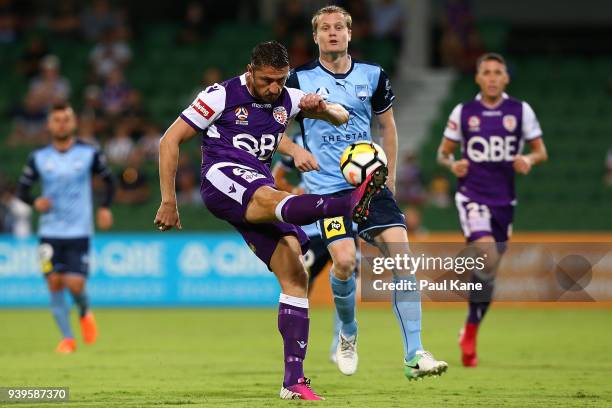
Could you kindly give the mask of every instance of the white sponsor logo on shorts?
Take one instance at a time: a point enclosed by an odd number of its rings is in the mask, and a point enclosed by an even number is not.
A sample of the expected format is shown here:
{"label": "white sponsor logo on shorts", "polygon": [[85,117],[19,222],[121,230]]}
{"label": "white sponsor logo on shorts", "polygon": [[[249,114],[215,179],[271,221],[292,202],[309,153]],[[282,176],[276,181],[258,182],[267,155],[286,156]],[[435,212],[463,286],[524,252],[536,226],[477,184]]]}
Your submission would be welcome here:
{"label": "white sponsor logo on shorts", "polygon": [[255,171],[253,171],[241,168],[234,168],[232,171],[234,175],[239,176],[245,180],[250,183],[258,179],[265,178],[266,176],[262,174]]}

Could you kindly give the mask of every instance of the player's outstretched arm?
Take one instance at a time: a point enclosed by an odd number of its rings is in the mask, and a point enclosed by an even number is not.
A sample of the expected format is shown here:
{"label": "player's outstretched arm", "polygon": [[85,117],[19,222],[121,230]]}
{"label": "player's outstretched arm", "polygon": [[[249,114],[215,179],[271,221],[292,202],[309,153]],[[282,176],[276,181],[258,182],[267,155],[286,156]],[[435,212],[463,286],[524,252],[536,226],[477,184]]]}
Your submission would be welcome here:
{"label": "player's outstretched arm", "polygon": [[324,120],[336,126],[338,126],[347,122],[349,118],[349,113],[345,108],[338,104],[326,103],[320,95],[311,93],[303,96],[298,105],[301,110],[304,117],[312,119],[319,119]]}
{"label": "player's outstretched arm", "polygon": [[159,153],[159,168],[161,199],[161,204],[155,218],[154,223],[160,231],[165,231],[175,227],[182,229],[178,212],[175,188],[175,180],[178,162],[180,144],[188,140],[197,134],[195,130],[181,118],[177,118],[160,140]]}
{"label": "player's outstretched arm", "polygon": [[530,141],[529,140],[530,153],[525,155],[516,155],[513,165],[514,168],[517,173],[525,175],[529,173],[533,165],[543,162],[548,161],[548,156],[546,148],[544,143],[541,137],[539,137]]}
{"label": "player's outstretched arm", "polygon": [[444,137],[437,151],[437,162],[442,166],[448,168],[456,177],[463,177],[467,174],[469,166],[468,160],[462,159],[455,162],[453,154],[459,143]]}

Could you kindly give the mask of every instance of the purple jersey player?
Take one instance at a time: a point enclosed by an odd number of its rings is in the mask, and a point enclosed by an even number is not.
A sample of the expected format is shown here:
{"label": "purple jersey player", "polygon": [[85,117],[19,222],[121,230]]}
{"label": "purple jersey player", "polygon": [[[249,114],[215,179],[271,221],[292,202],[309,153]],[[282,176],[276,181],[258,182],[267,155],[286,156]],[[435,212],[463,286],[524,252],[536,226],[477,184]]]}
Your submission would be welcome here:
{"label": "purple jersey player", "polygon": [[[526,102],[509,97],[504,91],[509,82],[505,61],[501,55],[489,53],[479,57],[477,64],[476,82],[480,88],[480,92],[474,100],[457,105],[451,114],[438,153],[438,162],[458,177],[456,200],[461,226],[467,242],[480,247],[488,256],[487,273],[472,276],[473,281],[482,283],[483,290],[470,292],[469,314],[460,338],[463,365],[469,367],[477,366],[476,337],[479,325],[487,310],[492,298],[494,273],[506,243],[511,235],[514,207],[516,203],[515,192],[515,173],[527,175],[532,166],[548,159],[540,126],[533,110]],[[460,160],[454,161],[453,153],[459,144],[463,155]],[[522,155],[522,149],[526,142],[530,148],[530,154]]]}
{"label": "purple jersey player", "polygon": [[277,42],[263,42],[255,47],[245,74],[206,88],[169,128],[160,142],[160,183],[162,202],[154,221],[160,231],[181,227],[175,196],[175,179],[180,143],[202,132],[201,195],[206,206],[215,216],[228,222],[241,234],[248,245],[278,278],[282,291],[279,302],[278,327],[284,342],[285,375],[280,395],[282,399],[321,399],[309,388],[309,380],[304,377],[303,364],[307,349],[309,328],[307,286],[308,277],[300,258],[306,248],[308,238],[297,225],[307,225],[321,218],[351,214],[356,220],[367,218],[369,202],[385,183],[387,168],[382,168],[373,173],[353,194],[332,198],[314,194],[297,196],[276,190],[269,166],[272,156],[277,149],[286,154],[307,156],[305,149],[297,150],[281,140],[289,120],[300,112],[306,117],[325,120],[337,126],[348,121],[348,112],[340,105],[326,103],[320,96],[284,87],[289,71],[287,50]]}

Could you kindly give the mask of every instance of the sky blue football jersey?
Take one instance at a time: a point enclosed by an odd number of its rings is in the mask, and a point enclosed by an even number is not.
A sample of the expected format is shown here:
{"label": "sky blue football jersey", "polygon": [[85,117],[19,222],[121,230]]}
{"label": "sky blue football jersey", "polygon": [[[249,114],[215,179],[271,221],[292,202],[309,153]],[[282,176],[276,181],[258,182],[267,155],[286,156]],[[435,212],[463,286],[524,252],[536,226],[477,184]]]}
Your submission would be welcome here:
{"label": "sky blue football jersey", "polygon": [[324,121],[304,118],[299,114],[297,118],[304,136],[304,146],[316,156],[321,170],[303,173],[303,181],[308,193],[327,194],[352,188],[354,187],[345,181],[339,166],[339,160],[344,150],[353,142],[372,139],[371,128],[372,115],[383,113],[392,107],[394,96],[388,76],[379,65],[353,59],[349,71],[344,74],[334,74],[322,66],[318,60],[295,69],[291,73],[286,86],[300,89],[307,93],[317,93],[330,102],[342,105],[350,114],[348,123],[337,127]]}
{"label": "sky blue football jersey", "polygon": [[39,179],[41,183],[41,196],[51,199],[52,207],[48,212],[41,214],[38,232],[40,237],[65,239],[90,237],[93,232],[93,217],[92,174],[100,174],[103,178],[112,177],[112,173],[106,164],[106,160],[100,150],[92,145],[78,141],[65,151],[60,152],[51,145],[35,150],[30,156],[20,179],[19,183],[27,188],[31,187]]}

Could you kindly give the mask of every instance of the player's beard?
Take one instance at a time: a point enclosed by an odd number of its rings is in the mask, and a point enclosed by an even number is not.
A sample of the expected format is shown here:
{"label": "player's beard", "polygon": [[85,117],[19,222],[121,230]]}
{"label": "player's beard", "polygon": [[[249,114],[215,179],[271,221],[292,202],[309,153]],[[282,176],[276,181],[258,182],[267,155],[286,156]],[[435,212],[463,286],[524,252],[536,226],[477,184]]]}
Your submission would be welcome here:
{"label": "player's beard", "polygon": [[64,142],[73,137],[74,136],[74,132],[72,131],[65,131],[67,132],[57,133],[52,135],[53,140],[56,141],[60,142]]}

